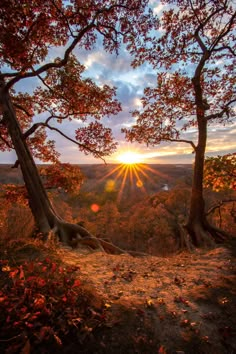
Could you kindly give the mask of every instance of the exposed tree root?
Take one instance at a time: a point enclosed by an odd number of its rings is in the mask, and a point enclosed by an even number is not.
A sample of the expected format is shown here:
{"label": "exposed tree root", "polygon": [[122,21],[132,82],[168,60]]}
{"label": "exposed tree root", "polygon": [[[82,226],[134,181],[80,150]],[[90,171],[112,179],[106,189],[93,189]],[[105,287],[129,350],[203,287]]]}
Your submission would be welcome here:
{"label": "exposed tree root", "polygon": [[197,222],[188,223],[185,227],[188,233],[193,245],[196,247],[200,247],[211,248],[215,246],[214,238],[213,237],[210,231],[210,226],[207,222],[203,223],[205,222],[195,221]]}
{"label": "exposed tree root", "polygon": [[147,256],[148,254],[142,252],[130,251],[124,250],[113,244],[102,239],[96,237],[89,233],[86,229],[79,225],[65,222],[61,219],[57,218],[55,221],[55,225],[52,230],[58,237],[61,242],[72,247],[73,248],[77,248],[79,244],[83,244],[88,246],[93,249],[97,249],[103,252],[114,254],[129,254],[133,256]]}
{"label": "exposed tree root", "polygon": [[208,227],[211,234],[216,243],[220,243],[224,242],[229,239],[233,237],[234,236],[221,229],[209,224]]}
{"label": "exposed tree root", "polygon": [[186,225],[186,228],[189,234],[194,246],[199,247],[214,247],[216,243],[222,243],[229,239],[230,238],[234,237],[222,229],[215,227],[217,226],[211,225],[206,219],[204,223],[197,222],[193,224],[189,225]]}
{"label": "exposed tree root", "polygon": [[194,250],[194,247],[190,240],[190,237],[188,232],[187,231],[186,226],[179,223],[178,224],[178,228],[180,240],[179,245],[180,249],[186,249],[191,252]]}

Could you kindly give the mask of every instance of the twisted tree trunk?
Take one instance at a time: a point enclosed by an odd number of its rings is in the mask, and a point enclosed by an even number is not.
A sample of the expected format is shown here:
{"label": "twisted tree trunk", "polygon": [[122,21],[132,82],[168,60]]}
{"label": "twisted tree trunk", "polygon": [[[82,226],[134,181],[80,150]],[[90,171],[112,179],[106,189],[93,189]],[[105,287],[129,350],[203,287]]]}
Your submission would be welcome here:
{"label": "twisted tree trunk", "polygon": [[201,71],[208,57],[208,53],[205,54],[200,62],[196,70],[195,75],[192,81],[194,87],[196,103],[196,110],[198,129],[198,143],[195,150],[195,159],[193,181],[189,216],[186,228],[190,236],[193,245],[197,247],[212,246],[214,245],[215,241],[221,241],[225,239],[226,233],[219,229],[217,229],[208,222],[205,210],[205,205],[203,193],[204,166],[207,137],[207,119],[205,116],[205,112],[209,107],[204,102],[201,84]]}
{"label": "twisted tree trunk", "polygon": [[9,92],[5,89],[3,81],[0,81],[0,102],[2,107],[3,119],[2,123],[7,127],[10,136],[20,165],[23,177],[28,194],[30,208],[34,217],[36,225],[40,233],[47,236],[51,229],[58,236],[60,241],[72,247],[77,247],[79,242],[88,245],[93,248],[97,248],[110,253],[123,253],[124,251],[113,245],[97,238],[92,235],[84,228],[78,225],[68,223],[64,221],[58,216],[51,203],[48,197],[38,172],[38,170],[31,153],[24,138],[21,128],[17,119],[15,111]]}

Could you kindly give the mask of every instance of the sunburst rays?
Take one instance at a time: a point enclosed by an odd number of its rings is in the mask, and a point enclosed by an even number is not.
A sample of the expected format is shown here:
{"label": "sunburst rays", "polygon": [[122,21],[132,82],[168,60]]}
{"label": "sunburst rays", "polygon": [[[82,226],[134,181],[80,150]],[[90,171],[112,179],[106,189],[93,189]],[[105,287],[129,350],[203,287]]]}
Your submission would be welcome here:
{"label": "sunburst rays", "polygon": [[155,175],[162,177],[168,177],[168,176],[154,169],[149,165],[141,163],[137,164],[138,163],[122,163],[124,164],[115,165],[114,168],[104,175],[100,180],[101,181],[107,180],[105,188],[108,192],[113,190],[117,190],[117,186],[119,189],[117,198],[117,202],[120,203],[121,199],[126,187],[132,190],[136,188],[145,194],[146,192],[145,185],[148,181],[149,183],[153,181],[152,176]]}

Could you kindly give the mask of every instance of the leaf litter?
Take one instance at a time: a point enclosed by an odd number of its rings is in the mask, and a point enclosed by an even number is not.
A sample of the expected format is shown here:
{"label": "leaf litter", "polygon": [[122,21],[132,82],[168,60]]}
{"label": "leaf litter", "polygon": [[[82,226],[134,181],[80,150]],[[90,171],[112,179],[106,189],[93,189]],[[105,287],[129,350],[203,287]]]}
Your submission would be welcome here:
{"label": "leaf litter", "polygon": [[191,254],[186,252],[168,257],[133,257],[128,254],[112,255],[99,252],[90,253],[84,249],[73,251],[63,248],[45,258],[13,265],[2,257],[0,266],[1,274],[0,306],[0,345],[1,353],[76,353],[121,353],[153,353],[218,354],[236,353],[236,316],[235,259],[228,248],[219,247],[210,251],[198,250]]}

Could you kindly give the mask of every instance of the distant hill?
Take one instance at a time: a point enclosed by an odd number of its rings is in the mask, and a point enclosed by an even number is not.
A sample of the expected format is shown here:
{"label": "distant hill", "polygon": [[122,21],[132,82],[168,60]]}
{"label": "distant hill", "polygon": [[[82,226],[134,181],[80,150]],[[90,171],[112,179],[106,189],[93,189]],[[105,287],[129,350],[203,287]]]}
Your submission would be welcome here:
{"label": "distant hill", "polygon": [[[138,191],[145,191],[148,195],[164,189],[171,189],[173,186],[182,181],[188,184],[191,184],[192,172],[192,164],[181,164],[176,165],[172,164],[138,164],[134,169],[128,165],[108,164],[83,164],[79,166],[85,177],[85,181],[82,187],[82,191],[87,192],[94,192],[101,193],[107,188],[111,188],[112,185],[116,191],[123,187],[123,192],[127,193],[132,190],[135,192]],[[20,168],[16,169],[7,164],[0,164],[0,183],[5,184],[9,183],[16,184],[22,184],[23,180]]]}

